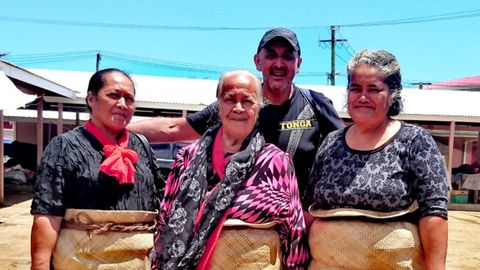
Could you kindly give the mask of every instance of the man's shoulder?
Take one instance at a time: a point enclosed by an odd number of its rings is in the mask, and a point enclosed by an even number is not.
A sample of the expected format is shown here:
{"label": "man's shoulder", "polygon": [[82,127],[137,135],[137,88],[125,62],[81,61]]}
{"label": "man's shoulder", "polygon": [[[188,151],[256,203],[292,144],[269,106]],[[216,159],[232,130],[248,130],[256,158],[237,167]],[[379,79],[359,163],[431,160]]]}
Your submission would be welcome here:
{"label": "man's shoulder", "polygon": [[298,96],[304,100],[306,104],[310,105],[314,111],[315,111],[322,114],[325,113],[330,113],[335,110],[332,101],[322,93],[309,89],[304,88],[296,87],[296,91],[300,93]]}
{"label": "man's shoulder", "polygon": [[331,100],[322,93],[309,89],[300,87],[296,87],[298,91],[300,91],[304,97],[305,98],[309,100],[309,102],[318,104],[331,103]]}
{"label": "man's shoulder", "polygon": [[187,115],[186,119],[188,123],[198,134],[202,134],[211,126],[215,124],[219,121],[218,118],[218,105],[216,101],[203,109],[195,113]]}
{"label": "man's shoulder", "polygon": [[313,90],[302,88],[297,87],[297,91],[301,92],[303,97],[307,102],[313,109],[319,120],[323,119],[324,123],[329,123],[332,127],[332,129],[336,129],[340,128],[344,126],[343,122],[340,118],[334,106],[332,101],[322,93]]}

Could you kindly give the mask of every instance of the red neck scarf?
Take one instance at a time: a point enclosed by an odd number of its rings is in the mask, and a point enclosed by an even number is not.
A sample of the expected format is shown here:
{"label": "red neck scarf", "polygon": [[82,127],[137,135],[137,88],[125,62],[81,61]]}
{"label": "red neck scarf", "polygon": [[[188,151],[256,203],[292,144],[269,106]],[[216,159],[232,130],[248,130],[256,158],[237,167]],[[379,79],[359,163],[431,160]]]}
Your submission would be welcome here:
{"label": "red neck scarf", "polygon": [[109,139],[89,120],[89,121],[85,123],[84,128],[96,138],[103,146],[103,151],[105,156],[105,160],[101,164],[99,169],[106,174],[114,177],[118,180],[120,184],[134,184],[135,180],[134,175],[135,171],[134,164],[138,161],[138,156],[136,152],[127,148],[128,146],[128,130],[123,131],[121,136],[117,142],[113,142]]}

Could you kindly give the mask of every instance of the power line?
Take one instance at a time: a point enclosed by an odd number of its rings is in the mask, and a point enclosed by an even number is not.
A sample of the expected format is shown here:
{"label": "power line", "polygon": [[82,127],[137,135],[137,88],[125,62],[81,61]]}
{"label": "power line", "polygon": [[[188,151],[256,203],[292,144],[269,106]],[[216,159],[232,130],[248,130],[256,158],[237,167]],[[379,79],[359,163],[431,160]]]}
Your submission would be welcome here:
{"label": "power line", "polygon": [[359,23],[351,24],[339,25],[339,27],[361,27],[382,26],[391,25],[406,24],[419,23],[439,21],[459,19],[469,18],[476,17],[480,16],[480,8],[475,10],[471,10],[455,12],[433,15],[427,16],[415,17],[403,19],[390,20],[365,23]]}
{"label": "power line", "polygon": [[[19,23],[28,23],[45,24],[67,26],[93,27],[112,28],[134,29],[155,30],[177,30],[200,31],[239,31],[268,30],[274,27],[271,26],[255,27],[232,27],[220,26],[222,27],[215,26],[211,27],[203,26],[183,26],[163,25],[141,24],[128,24],[114,23],[92,22],[83,21],[61,20],[34,18],[0,16],[0,21],[5,21]],[[301,26],[297,27],[289,27],[293,29],[313,29],[322,28],[322,26]]]}
{"label": "power line", "polygon": [[348,63],[348,61],[346,60],[340,55],[336,52],[335,51],[335,56],[341,60],[345,63]]}
{"label": "power line", "polygon": [[337,29],[337,35],[338,33],[340,37],[346,41],[342,43],[341,42],[342,48],[345,48],[345,50],[352,58],[356,53],[356,52],[350,44],[347,39],[344,38],[342,33],[341,32],[339,26]]}
{"label": "power line", "polygon": [[[239,69],[239,67],[231,67],[210,65],[190,63],[178,61],[164,60],[150,57],[146,57],[124,54],[107,51],[102,51],[102,55],[113,58],[120,59],[142,63],[148,63],[166,66],[186,67],[189,68],[203,70],[207,70],[219,72],[224,72],[235,69]],[[241,68],[244,69],[246,68]]]}
{"label": "power line", "polygon": [[[17,55],[11,54],[5,56],[4,59],[13,63],[20,65],[32,65],[42,63],[63,62],[90,59],[92,60],[101,55],[102,60],[112,59],[146,66],[150,66],[158,68],[167,68],[173,70],[181,70],[189,72],[195,72],[217,74],[236,69],[243,69],[256,73],[258,71],[242,67],[221,66],[209,65],[167,60],[155,58],[124,54],[109,51],[88,50],[84,51],[77,51],[53,53],[31,54],[21,54]],[[301,72],[296,76],[305,77],[313,77],[326,76],[324,72]]]}
{"label": "power line", "polygon": [[[67,20],[62,20],[35,18],[0,16],[0,21],[4,21],[18,23],[28,23],[45,24],[67,26],[93,27],[131,29],[158,30],[177,30],[200,31],[242,31],[265,30],[273,28],[272,26],[250,27],[237,27],[215,26],[211,27],[201,26],[186,26],[164,25],[140,24],[128,24],[114,23],[94,22]],[[428,22],[470,18],[480,16],[480,9],[473,10],[469,10],[433,15],[392,20],[372,22],[337,25],[340,27],[364,27],[381,26],[401,24],[421,23]],[[331,26],[322,25],[317,26],[290,26],[289,28],[298,30],[328,28]]]}
{"label": "power line", "polygon": [[[166,60],[149,57],[138,56],[118,53],[107,51],[103,51],[101,55],[107,58],[112,58],[135,63],[147,65],[156,66],[169,67],[177,69],[185,69],[191,71],[201,72],[208,73],[221,73],[237,69],[249,70],[250,72],[255,73],[258,71],[242,67],[220,66],[200,64],[177,61]],[[310,72],[301,72],[296,76],[307,77],[326,76],[324,72]]]}

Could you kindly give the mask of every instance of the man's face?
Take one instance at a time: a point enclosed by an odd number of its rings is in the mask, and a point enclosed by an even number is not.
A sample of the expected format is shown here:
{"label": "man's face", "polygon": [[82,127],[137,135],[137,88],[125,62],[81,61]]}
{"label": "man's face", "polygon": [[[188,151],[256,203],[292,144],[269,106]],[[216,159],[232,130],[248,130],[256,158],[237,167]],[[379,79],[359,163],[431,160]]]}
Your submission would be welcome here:
{"label": "man's face", "polygon": [[298,54],[286,40],[282,38],[276,38],[271,41],[254,56],[254,60],[258,71],[262,72],[263,78],[263,86],[264,90],[274,91],[290,91],[292,82],[294,77],[299,71],[300,66],[302,59]]}

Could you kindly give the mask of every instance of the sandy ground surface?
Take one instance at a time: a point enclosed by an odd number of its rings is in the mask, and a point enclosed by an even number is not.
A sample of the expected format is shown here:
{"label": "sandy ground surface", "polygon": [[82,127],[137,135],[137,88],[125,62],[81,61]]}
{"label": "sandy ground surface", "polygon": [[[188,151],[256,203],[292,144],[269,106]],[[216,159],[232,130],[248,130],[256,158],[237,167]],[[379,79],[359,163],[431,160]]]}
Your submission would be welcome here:
{"label": "sandy ground surface", "polygon": [[[18,190],[13,194],[8,194],[3,206],[0,206],[0,269],[4,270],[17,269],[30,269],[30,232],[32,221],[32,217],[29,213],[31,201],[31,192],[28,187],[23,190]],[[480,211],[452,211],[449,211],[449,244],[447,260],[447,269],[456,269],[469,270],[480,269]]]}

